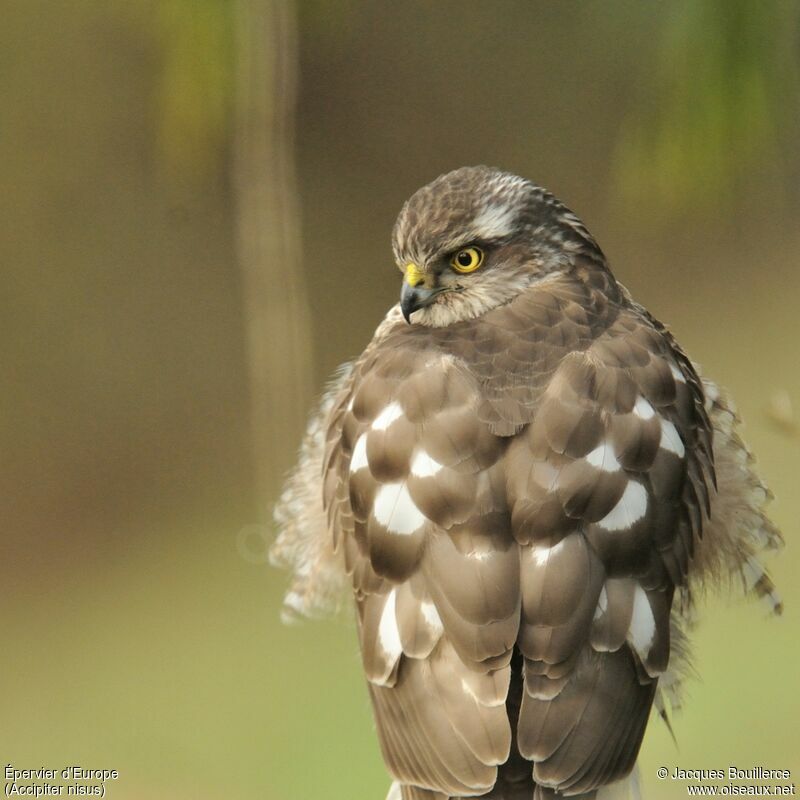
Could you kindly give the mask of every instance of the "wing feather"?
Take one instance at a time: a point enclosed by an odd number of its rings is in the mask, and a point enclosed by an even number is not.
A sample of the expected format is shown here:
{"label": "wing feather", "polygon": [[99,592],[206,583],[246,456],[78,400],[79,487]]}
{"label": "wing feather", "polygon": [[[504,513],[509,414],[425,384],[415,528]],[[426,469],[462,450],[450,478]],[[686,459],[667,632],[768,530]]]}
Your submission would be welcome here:
{"label": "wing feather", "polygon": [[[335,423],[339,432],[329,464],[341,476],[328,500],[338,505],[331,522],[339,528],[356,595],[362,658],[372,697],[380,743],[389,769],[402,786],[403,795],[442,792],[448,797],[488,790],[496,781],[498,765],[508,760],[512,734],[505,705],[510,679],[510,661],[518,632],[520,601],[518,544],[508,535],[503,482],[498,462],[506,446],[474,415],[479,395],[477,383],[450,359],[420,354],[417,349],[392,348],[387,360],[369,357],[356,366],[350,401],[344,402]],[[425,369],[413,369],[422,357]]]}
{"label": "wing feather", "polygon": [[[690,560],[708,517],[709,475],[700,441],[708,437],[709,423],[699,396],[679,391],[678,385],[699,387],[695,374],[683,376],[683,362],[666,338],[636,311],[624,311],[587,350],[564,357],[542,395],[539,417],[510,444],[508,460],[514,534],[523,546],[522,567],[523,606],[519,645],[525,660],[525,686],[519,720],[519,748],[532,763],[535,783],[576,795],[624,777],[634,765],[660,675],[669,661],[671,604],[675,584],[685,585]],[[545,530],[530,524],[530,500],[560,523]],[[548,469],[552,470],[549,486],[536,477]],[[520,470],[526,458],[538,467]],[[524,513],[513,514],[518,502]]]}

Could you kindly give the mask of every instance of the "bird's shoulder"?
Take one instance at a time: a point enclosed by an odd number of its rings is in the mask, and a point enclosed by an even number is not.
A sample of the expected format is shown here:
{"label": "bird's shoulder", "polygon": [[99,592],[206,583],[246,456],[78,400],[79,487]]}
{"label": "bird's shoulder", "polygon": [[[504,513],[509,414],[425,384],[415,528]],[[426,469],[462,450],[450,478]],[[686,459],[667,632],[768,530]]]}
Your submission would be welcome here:
{"label": "bird's shoulder", "polygon": [[388,389],[423,371],[428,385],[439,388],[451,380],[453,371],[460,372],[477,400],[477,416],[498,436],[514,435],[532,421],[546,390],[556,391],[565,381],[605,407],[630,409],[638,389],[658,406],[676,406],[688,427],[709,428],[703,413],[703,388],[692,364],[666,327],[630,298],[628,293],[604,272],[602,281],[559,274],[519,294],[514,300],[479,317],[440,328],[406,324],[397,307],[391,309],[355,366],[348,399],[360,392],[362,404],[380,404]]}

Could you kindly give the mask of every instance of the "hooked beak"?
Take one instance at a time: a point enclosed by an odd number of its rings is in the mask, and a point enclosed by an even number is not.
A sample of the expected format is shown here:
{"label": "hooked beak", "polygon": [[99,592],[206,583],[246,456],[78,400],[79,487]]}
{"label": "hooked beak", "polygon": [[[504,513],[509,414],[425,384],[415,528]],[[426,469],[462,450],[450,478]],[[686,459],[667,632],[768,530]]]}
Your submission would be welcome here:
{"label": "hooked beak", "polygon": [[401,310],[406,322],[410,324],[410,317],[412,313],[431,304],[434,300],[444,289],[439,287],[430,289],[421,285],[415,287],[406,282],[402,285],[400,304]]}
{"label": "hooked beak", "polygon": [[[413,262],[406,265],[405,276],[401,292],[401,310],[406,322],[410,324],[410,317],[412,313],[431,304],[440,293],[447,290],[446,287],[435,286],[435,278],[422,270]],[[428,283],[433,283],[433,286],[427,286]]]}

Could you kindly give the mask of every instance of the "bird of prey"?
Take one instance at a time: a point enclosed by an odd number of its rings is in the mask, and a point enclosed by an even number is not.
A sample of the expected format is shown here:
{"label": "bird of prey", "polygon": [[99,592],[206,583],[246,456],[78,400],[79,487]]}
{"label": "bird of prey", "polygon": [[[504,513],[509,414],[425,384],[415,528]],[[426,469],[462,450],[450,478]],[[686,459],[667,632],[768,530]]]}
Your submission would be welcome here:
{"label": "bird of prey", "polygon": [[407,200],[393,229],[393,252],[403,277],[399,303],[389,311],[362,355],[339,371],[313,418],[275,515],[280,529],[272,560],[295,571],[284,611],[312,616],[334,607],[344,584],[353,595],[362,658],[383,758],[393,779],[391,800],[592,798],[630,779],[652,707],[667,721],[687,662],[686,636],[697,591],[731,578],[781,612],[779,596],[757,557],[781,545],[780,534],[763,513],[770,493],[753,471],[751,454],[737,432],[738,418],[728,395],[701,373],[666,329],[615,279],[599,246],[578,217],[548,192],[528,180],[483,166],[445,173]]}

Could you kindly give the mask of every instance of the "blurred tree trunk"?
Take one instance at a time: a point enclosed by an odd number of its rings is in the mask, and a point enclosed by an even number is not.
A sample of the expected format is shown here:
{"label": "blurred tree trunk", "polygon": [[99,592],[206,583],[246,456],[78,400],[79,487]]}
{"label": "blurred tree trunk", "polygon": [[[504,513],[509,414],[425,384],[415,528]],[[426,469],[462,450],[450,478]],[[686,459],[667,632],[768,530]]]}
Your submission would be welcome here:
{"label": "blurred tree trunk", "polygon": [[275,496],[283,472],[289,467],[286,457],[299,442],[312,390],[312,363],[310,316],[301,261],[299,208],[294,161],[294,125],[296,94],[297,56],[295,8],[292,0],[236,0],[236,83],[234,161],[234,188],[236,200],[238,252],[241,267],[246,325],[246,341],[251,392],[252,441],[258,510],[264,513],[268,499]]}

